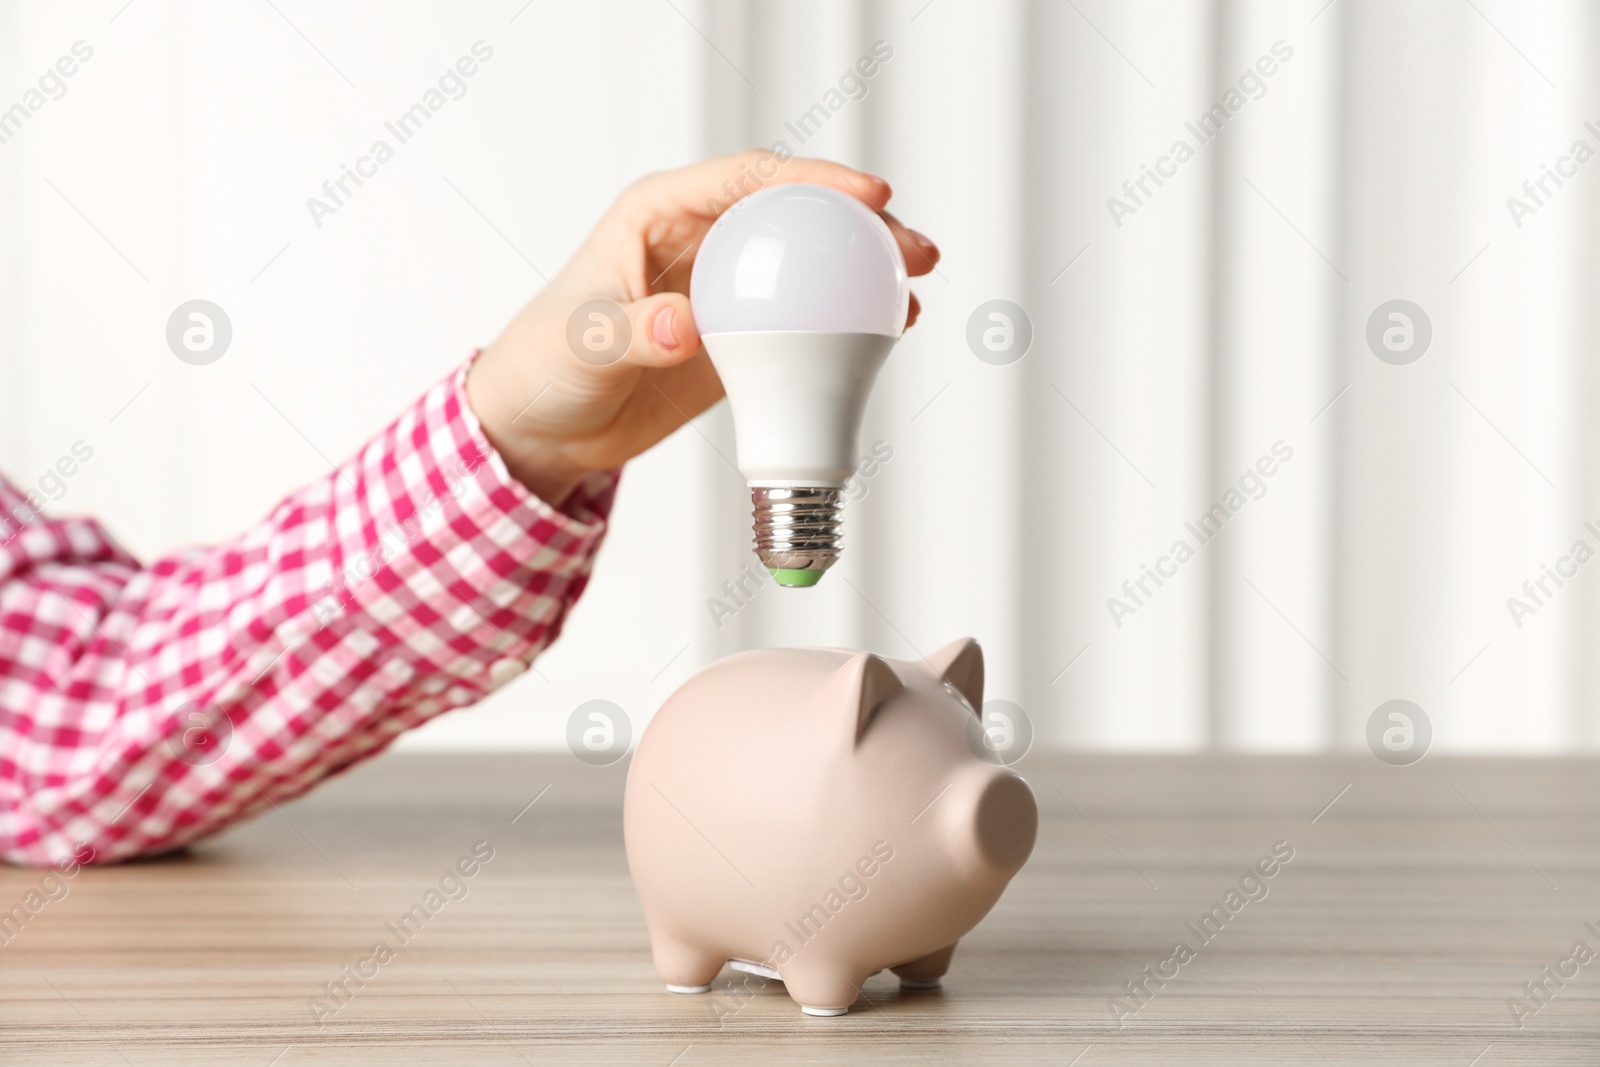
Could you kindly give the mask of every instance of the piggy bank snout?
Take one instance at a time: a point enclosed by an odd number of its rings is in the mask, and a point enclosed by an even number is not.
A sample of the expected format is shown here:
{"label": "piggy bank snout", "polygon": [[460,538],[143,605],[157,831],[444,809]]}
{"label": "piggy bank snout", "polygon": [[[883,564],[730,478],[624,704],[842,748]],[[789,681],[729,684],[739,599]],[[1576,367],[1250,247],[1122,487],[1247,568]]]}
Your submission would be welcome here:
{"label": "piggy bank snout", "polygon": [[990,774],[979,788],[973,818],[973,831],[978,852],[987,865],[1010,873],[1019,869],[1031,853],[1037,836],[1038,813],[1034,795],[1025,781],[1009,770]]}

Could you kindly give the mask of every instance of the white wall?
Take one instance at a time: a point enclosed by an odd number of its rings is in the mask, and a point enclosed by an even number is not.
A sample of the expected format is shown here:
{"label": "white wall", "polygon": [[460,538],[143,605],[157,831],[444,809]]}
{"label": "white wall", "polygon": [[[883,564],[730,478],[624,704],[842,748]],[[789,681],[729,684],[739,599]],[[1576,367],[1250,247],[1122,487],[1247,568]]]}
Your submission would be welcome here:
{"label": "white wall", "polygon": [[[749,644],[840,643],[907,657],[969,632],[986,642],[992,693],[1023,705],[1046,741],[1092,747],[1306,749],[1356,744],[1375,705],[1402,696],[1427,709],[1441,750],[1567,750],[1600,744],[1600,673],[1589,666],[1600,632],[1600,568],[1586,567],[1518,629],[1505,601],[1597,522],[1594,217],[1600,166],[1585,166],[1518,229],[1505,202],[1580,137],[1599,150],[1594,15],[1582,4],[1324,2],[763,4],[674,2],[313,5],[296,0],[199,5],[97,3],[0,7],[0,108],[81,39],[95,54],[0,153],[0,469],[25,482],[81,438],[96,449],[58,507],[98,513],[141,555],[232,533],[355,446],[501,325],[564,259],[618,188],[640,173],[775,139],[885,174],[897,185],[896,210],[946,250],[938,272],[918,282],[924,320],[899,346],[873,399],[863,437],[895,449],[847,520],[846,558],[820,587],[803,593],[767,589],[719,630],[705,603],[748,559],[748,497],[700,432],[732,454],[726,409],[717,409],[631,466],[594,582],[561,641],[531,673],[480,708],[439,719],[408,745],[557,745],[569,710],[604,696],[642,720],[696,666]],[[467,88],[319,230],[304,203],[478,39],[495,50]],[[1279,439],[1295,450],[1268,488],[1119,628],[1106,604]],[[1118,227],[1106,207],[1204,111],[1278,40],[1294,50],[1224,130]],[[194,296],[217,301],[234,321],[233,349],[207,368],[178,363],[162,339],[167,315]],[[1373,308],[1398,296],[1420,303],[1433,323],[1432,349],[1410,367],[1380,363],[1363,338]],[[994,297],[1026,307],[1036,339],[1020,363],[991,367],[966,348],[967,316]],[[864,100],[849,103],[805,146],[784,128],[880,38],[895,49]]]}

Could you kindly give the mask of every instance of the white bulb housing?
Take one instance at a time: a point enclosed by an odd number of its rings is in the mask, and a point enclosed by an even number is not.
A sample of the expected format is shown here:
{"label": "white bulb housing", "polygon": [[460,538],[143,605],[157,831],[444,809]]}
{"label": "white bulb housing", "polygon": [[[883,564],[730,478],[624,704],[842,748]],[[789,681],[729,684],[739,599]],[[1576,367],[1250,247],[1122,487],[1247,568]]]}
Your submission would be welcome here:
{"label": "white bulb housing", "polygon": [[823,185],[787,184],[765,188],[731,207],[711,227],[696,258],[690,285],[695,321],[732,406],[739,466],[754,491],[757,550],[782,585],[812,585],[837,557],[840,494],[859,457],[859,427],[873,381],[906,323],[910,294],[907,270],[897,242],[882,218],[856,198]]}

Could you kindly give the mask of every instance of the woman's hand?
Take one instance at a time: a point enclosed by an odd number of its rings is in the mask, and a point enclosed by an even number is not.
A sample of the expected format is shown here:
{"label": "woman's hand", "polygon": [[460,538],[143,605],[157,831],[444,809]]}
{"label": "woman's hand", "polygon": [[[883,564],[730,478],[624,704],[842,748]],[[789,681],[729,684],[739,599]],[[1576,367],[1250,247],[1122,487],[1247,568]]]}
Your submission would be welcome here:
{"label": "woman's hand", "polygon": [[[925,275],[938,263],[939,251],[927,237],[905,227],[884,210],[892,191],[882,179],[826,161],[793,157],[785,162],[759,149],[641,178],[621,194],[565,267],[519,314],[473,364],[466,381],[467,399],[513,476],[552,506],[560,506],[578,482],[591,472],[613,468],[647,449],[721,398],[724,389],[701,345],[687,295],[693,260],[716,215],[742,197],[770,185],[795,182],[822,183],[853,195],[884,216],[897,238],[911,275]],[[610,301],[626,316],[630,342],[580,358],[568,340],[569,326],[580,306],[592,301]],[[583,314],[577,329],[598,329],[601,342],[615,325]],[[920,306],[912,295],[907,326],[916,320]]]}

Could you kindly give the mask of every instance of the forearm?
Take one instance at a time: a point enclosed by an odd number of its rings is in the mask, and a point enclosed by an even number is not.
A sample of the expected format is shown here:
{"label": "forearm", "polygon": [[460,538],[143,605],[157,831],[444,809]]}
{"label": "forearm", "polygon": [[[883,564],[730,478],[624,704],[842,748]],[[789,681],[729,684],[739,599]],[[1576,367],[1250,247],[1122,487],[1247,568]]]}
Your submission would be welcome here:
{"label": "forearm", "polygon": [[[227,544],[184,552],[142,569],[89,524],[64,545],[59,523],[37,523],[7,545],[10,566],[0,576],[0,855],[17,862],[57,861],[83,842],[103,861],[176,847],[309,788],[324,777],[384,749],[399,733],[451,708],[469,704],[515,676],[558,634],[566,613],[584,586],[615,485],[614,474],[590,475],[554,510],[510,476],[467,407],[459,373],[437,386],[337,471],[284,500],[266,521]],[[54,633],[46,646],[29,634],[46,618]]]}

